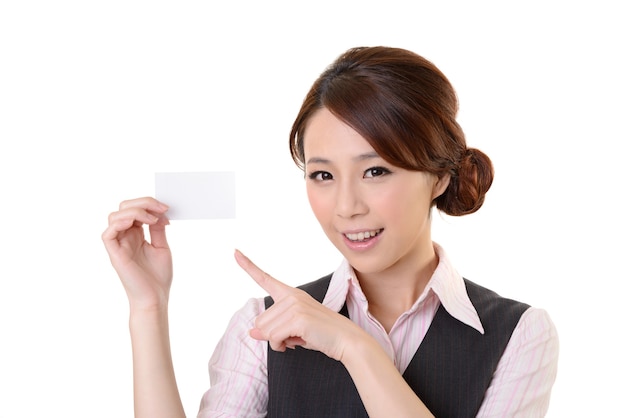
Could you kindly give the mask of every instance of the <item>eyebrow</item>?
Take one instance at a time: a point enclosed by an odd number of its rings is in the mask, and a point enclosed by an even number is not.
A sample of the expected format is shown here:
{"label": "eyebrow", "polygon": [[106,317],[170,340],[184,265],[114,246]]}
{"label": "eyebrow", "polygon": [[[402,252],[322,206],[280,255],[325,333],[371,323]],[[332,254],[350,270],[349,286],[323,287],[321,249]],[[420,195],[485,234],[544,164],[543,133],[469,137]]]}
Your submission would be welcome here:
{"label": "eyebrow", "polygon": [[[361,154],[353,158],[353,160],[357,162],[371,159],[382,158],[374,151],[366,153],[362,154]],[[331,161],[327,159],[320,157],[313,157],[306,161],[306,164],[316,163],[325,164],[329,164]]]}

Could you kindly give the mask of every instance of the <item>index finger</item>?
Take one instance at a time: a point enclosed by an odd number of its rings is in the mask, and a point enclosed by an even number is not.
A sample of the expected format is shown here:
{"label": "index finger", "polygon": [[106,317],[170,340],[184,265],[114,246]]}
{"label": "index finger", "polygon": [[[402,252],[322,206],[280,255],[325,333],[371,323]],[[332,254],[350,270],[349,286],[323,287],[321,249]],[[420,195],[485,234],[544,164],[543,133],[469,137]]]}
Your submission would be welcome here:
{"label": "index finger", "polygon": [[147,196],[139,198],[127,200],[120,203],[119,208],[121,210],[132,208],[142,208],[146,210],[162,213],[166,212],[169,207],[165,204],[161,202],[150,196]]}
{"label": "index finger", "polygon": [[286,295],[292,288],[269,275],[262,270],[251,261],[251,260],[238,250],[235,250],[235,258],[240,267],[250,275],[255,281],[261,287],[276,301]]}

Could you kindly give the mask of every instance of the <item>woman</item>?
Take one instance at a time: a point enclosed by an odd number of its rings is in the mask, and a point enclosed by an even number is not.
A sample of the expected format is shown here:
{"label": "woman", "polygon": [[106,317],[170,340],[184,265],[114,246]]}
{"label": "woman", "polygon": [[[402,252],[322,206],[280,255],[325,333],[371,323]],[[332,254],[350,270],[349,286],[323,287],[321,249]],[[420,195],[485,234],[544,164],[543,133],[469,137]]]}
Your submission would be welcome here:
{"label": "woman", "polygon": [[[290,149],[295,162],[304,170],[309,203],[324,232],[345,258],[334,273],[295,290],[266,274],[240,252],[235,251],[235,260],[270,295],[264,299],[252,299],[233,317],[210,362],[211,387],[203,396],[198,417],[236,416],[328,417],[545,416],[557,368],[558,337],[547,312],[502,297],[465,279],[457,273],[442,248],[431,240],[431,207],[457,217],[478,211],[493,180],[492,163],[483,152],[466,146],[464,134],[455,119],[458,106],[454,90],[444,75],[430,62],[412,52],[398,48],[374,47],[347,50],[318,78],[307,95],[290,134]],[[121,203],[119,211],[112,213],[102,239],[129,298],[134,371],[135,415],[154,418],[184,416],[175,380],[169,346],[167,303],[172,277],[172,261],[165,234],[167,206],[149,197]],[[149,225],[150,243],[144,239],[142,224]]]}

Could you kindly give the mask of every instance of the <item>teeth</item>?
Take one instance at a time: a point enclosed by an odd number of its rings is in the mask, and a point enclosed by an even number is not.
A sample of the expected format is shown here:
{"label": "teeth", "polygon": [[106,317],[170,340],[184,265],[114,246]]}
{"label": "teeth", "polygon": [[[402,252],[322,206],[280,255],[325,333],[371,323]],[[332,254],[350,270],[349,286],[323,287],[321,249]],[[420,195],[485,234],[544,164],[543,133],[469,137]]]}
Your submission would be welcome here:
{"label": "teeth", "polygon": [[373,230],[369,231],[361,232],[354,234],[351,233],[345,234],[348,239],[352,241],[362,241],[366,239],[368,239],[377,235],[381,232],[381,228],[377,230]]}

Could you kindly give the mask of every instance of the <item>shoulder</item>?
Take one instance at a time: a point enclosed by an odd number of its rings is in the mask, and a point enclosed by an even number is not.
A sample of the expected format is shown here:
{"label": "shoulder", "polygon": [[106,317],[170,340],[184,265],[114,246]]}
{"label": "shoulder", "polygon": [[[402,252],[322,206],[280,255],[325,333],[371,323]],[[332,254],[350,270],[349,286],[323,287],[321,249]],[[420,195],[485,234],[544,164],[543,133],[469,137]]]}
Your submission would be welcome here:
{"label": "shoulder", "polygon": [[253,325],[256,318],[264,309],[263,298],[249,298],[232,316],[229,324],[229,328],[236,327],[247,330]]}
{"label": "shoulder", "polygon": [[468,296],[482,318],[483,315],[492,315],[507,311],[515,315],[519,318],[530,306],[523,302],[501,296],[494,291],[478,284],[467,279],[464,279],[464,281]]}
{"label": "shoulder", "polygon": [[523,314],[515,331],[516,337],[517,339],[526,341],[539,339],[554,346],[558,350],[558,335],[556,327],[549,314],[545,309],[530,307]]}
{"label": "shoulder", "polygon": [[518,326],[520,320],[524,314],[530,307],[527,303],[504,297],[492,290],[477,284],[467,279],[463,279],[465,284],[468,297],[475,310],[481,324],[486,335],[500,335],[508,341],[514,331]]}
{"label": "shoulder", "polygon": [[551,391],[557,375],[559,354],[559,341],[556,328],[546,310],[530,307],[522,315],[512,335],[499,363],[479,414],[480,417],[522,416],[544,416],[547,412],[550,401]]}
{"label": "shoulder", "polygon": [[559,354],[559,338],[556,327],[550,316],[546,310],[540,308],[530,307],[522,315],[511,337],[510,346],[511,355],[523,357],[524,355],[533,361],[538,362],[535,367],[542,367],[550,369],[547,373],[552,381],[555,377]]}

